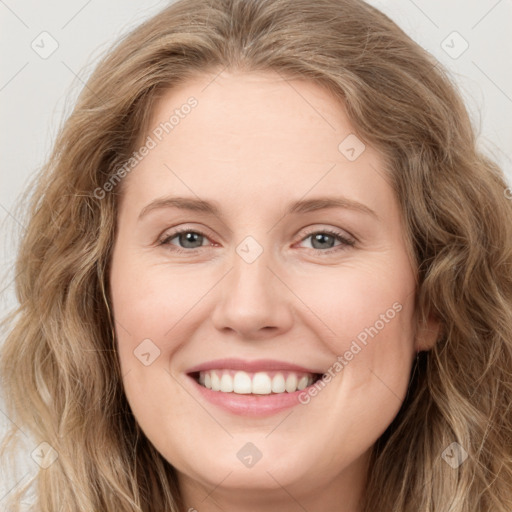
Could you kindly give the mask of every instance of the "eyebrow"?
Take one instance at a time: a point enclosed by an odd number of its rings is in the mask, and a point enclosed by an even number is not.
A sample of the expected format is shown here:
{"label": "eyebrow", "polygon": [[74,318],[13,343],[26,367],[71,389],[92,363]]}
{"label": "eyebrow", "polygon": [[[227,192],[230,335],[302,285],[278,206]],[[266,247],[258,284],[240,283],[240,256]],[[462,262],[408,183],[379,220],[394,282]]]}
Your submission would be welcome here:
{"label": "eyebrow", "polygon": [[[319,197],[305,200],[300,200],[290,203],[285,214],[289,214],[298,213],[303,214],[319,210],[337,208],[352,210],[370,215],[378,220],[379,218],[375,212],[367,206],[356,201],[343,197]],[[138,218],[140,220],[149,213],[154,210],[172,207],[185,210],[209,214],[214,216],[221,217],[221,210],[217,205],[211,202],[197,198],[177,197],[163,197],[155,200],[144,207],[141,211]]]}

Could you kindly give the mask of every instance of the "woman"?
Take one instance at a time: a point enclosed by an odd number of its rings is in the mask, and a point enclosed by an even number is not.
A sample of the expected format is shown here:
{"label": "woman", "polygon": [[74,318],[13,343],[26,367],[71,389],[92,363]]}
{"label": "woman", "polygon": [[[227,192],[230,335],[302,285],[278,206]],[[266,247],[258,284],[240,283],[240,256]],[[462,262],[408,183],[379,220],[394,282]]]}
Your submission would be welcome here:
{"label": "woman", "polygon": [[1,370],[11,417],[38,440],[41,469],[37,477],[37,510],[118,511],[308,510],[348,512],[391,511],[509,511],[512,504],[512,205],[502,171],[479,151],[465,106],[438,63],[383,14],[359,0],[180,0],[140,26],[111,50],[90,78],[64,128],[35,191],[17,264],[18,308],[2,353]]}

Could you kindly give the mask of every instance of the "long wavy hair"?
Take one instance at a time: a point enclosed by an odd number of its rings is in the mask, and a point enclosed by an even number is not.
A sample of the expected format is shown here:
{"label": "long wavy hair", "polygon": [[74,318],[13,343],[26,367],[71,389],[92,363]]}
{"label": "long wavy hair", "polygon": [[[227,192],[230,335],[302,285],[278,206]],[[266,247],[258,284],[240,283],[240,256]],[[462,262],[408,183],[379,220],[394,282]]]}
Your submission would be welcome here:
{"label": "long wavy hair", "polygon": [[[373,447],[363,511],[424,512],[511,512],[512,500],[512,208],[503,171],[477,148],[476,134],[463,101],[445,69],[383,13],[358,0],[179,0],[136,28],[109,50],[91,75],[59,133],[52,153],[24,201],[26,221],[14,272],[17,307],[4,321],[6,333],[0,360],[0,369],[8,416],[37,442],[47,442],[58,454],[57,460],[34,476],[38,512],[119,512],[182,511],[182,504],[174,468],[155,449],[140,430],[124,395],[110,308],[108,271],[116,228],[117,207],[122,188],[101,195],[93,192],[108,182],[129,159],[148,124],[151,110],[161,94],[187,79],[210,71],[277,71],[284,78],[308,79],[326,88],[342,102],[358,136],[381,152],[402,213],[410,251],[417,268],[416,312],[418,325],[433,315],[442,323],[442,335],[430,351],[423,351],[413,367],[408,394],[396,418]],[[444,461],[441,454],[456,441],[469,456],[457,469]],[[19,439],[15,425],[3,444],[3,453],[14,455]],[[15,488],[10,510],[16,510],[28,484]]]}

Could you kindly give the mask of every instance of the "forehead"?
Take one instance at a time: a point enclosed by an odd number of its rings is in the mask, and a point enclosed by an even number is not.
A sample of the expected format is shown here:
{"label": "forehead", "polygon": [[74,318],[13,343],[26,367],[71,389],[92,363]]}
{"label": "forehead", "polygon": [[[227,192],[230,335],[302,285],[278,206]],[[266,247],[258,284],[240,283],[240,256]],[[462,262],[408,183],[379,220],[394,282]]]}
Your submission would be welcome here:
{"label": "forehead", "polygon": [[254,73],[227,73],[201,75],[165,92],[154,106],[148,131],[140,139],[142,145],[151,138],[151,148],[126,180],[127,193],[147,201],[163,193],[187,193],[202,197],[216,196],[229,201],[242,201],[257,197],[279,200],[291,196],[297,199],[307,193],[322,194],[338,191],[355,199],[375,204],[390,199],[390,190],[380,156],[371,146],[362,143],[346,115],[343,104],[323,87],[312,81],[287,79],[276,72]]}
{"label": "forehead", "polygon": [[[338,156],[338,140],[345,132],[350,133],[353,129],[346,116],[342,104],[317,83],[311,81],[287,79],[274,72],[256,73],[222,73],[218,76],[203,75],[168,91],[155,106],[151,122],[153,128],[165,123],[184,106],[190,97],[196,98],[197,104],[188,114],[174,120],[179,121],[165,139],[168,150],[179,145],[184,151],[201,149],[201,154],[213,158],[233,159],[240,153],[245,157],[299,159],[306,157],[312,161],[319,158],[325,162],[325,152]],[[321,149],[317,143],[321,138],[323,142]],[[323,155],[317,154],[320,148]],[[198,149],[199,141],[203,146]]]}

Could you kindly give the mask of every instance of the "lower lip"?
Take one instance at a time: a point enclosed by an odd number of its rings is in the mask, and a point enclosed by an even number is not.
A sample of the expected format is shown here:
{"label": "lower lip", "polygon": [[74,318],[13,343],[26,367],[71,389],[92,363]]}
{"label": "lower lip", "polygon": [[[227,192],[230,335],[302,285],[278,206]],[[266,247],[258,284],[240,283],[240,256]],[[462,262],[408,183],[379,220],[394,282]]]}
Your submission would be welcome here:
{"label": "lower lip", "polygon": [[207,400],[213,404],[231,413],[242,416],[253,417],[261,417],[270,416],[277,413],[300,404],[299,397],[301,393],[307,392],[308,388],[290,393],[285,392],[276,394],[263,395],[228,393],[218,391],[214,391],[201,385],[192,377],[188,376],[201,395]]}

